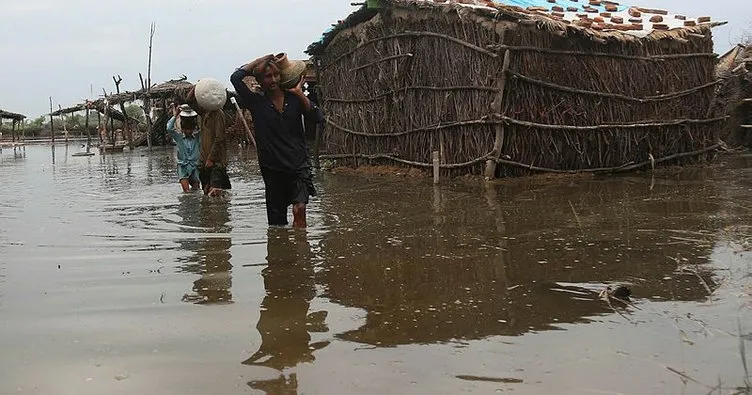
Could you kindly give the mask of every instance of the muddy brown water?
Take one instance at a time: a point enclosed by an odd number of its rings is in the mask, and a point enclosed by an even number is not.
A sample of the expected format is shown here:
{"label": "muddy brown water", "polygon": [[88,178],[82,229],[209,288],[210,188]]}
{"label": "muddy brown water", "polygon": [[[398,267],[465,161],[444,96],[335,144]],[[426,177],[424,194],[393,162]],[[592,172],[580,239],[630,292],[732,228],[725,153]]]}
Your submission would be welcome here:
{"label": "muddy brown water", "polygon": [[[446,394],[469,393],[574,394],[689,394],[732,393],[746,382],[742,356],[752,344],[752,155],[726,155],[714,167],[661,170],[613,177],[537,177],[487,184],[458,179],[433,188],[430,180],[317,173],[315,181],[321,195],[312,201],[308,231],[266,228],[262,181],[253,155],[239,149],[232,154],[233,195],[221,200],[179,193],[172,150],[159,149],[93,157],[72,157],[78,146],[34,146],[0,152],[0,378],[0,394],[340,394]],[[634,296],[628,306],[601,301],[597,294],[609,284],[629,284]]]}

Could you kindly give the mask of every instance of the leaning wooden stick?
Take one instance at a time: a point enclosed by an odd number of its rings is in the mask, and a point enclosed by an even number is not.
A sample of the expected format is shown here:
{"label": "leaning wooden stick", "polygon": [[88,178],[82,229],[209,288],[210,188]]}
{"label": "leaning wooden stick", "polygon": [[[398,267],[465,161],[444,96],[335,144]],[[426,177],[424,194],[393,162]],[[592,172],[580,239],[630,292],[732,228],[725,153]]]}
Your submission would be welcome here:
{"label": "leaning wooden stick", "polygon": [[256,142],[252,132],[251,131],[249,125],[248,125],[241,109],[239,106],[235,97],[231,97],[230,100],[234,105],[241,119],[243,124],[252,144],[256,147]]}

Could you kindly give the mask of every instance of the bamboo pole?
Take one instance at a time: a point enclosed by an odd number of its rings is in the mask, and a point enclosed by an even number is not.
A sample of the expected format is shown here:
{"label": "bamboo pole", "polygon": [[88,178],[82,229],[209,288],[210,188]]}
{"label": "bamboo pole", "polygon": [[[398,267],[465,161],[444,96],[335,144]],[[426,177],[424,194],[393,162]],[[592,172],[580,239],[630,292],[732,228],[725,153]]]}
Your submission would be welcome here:
{"label": "bamboo pole", "polygon": [[[507,78],[507,74],[510,64],[510,52],[508,49],[505,53],[501,72],[498,78],[497,86],[498,92],[491,105],[491,112],[500,114],[503,112],[504,96]],[[495,127],[495,135],[494,146],[492,152],[493,159],[497,159],[500,158],[503,147],[503,143],[505,135],[503,124],[497,124]],[[496,168],[497,163],[493,160],[489,159],[486,163],[485,174],[485,179],[490,180],[496,178]]]}
{"label": "bamboo pole", "polygon": [[355,72],[375,65],[392,60],[399,59],[405,57],[411,57],[414,55],[411,53],[407,53],[405,54],[401,54],[385,57],[363,65],[350,69],[349,72]]}
{"label": "bamboo pole", "polygon": [[151,117],[151,69],[152,57],[153,39],[155,32],[155,23],[152,21],[150,28],[150,34],[148,52],[148,64],[147,68],[146,91],[146,95],[144,99],[144,109],[147,121],[147,144],[150,151],[152,147],[152,137],[153,127]]}
{"label": "bamboo pole", "polygon": [[719,117],[707,119],[689,119],[673,120],[658,122],[648,122],[621,124],[612,124],[585,126],[557,125],[544,124],[518,120],[505,116],[499,116],[503,121],[507,123],[533,128],[564,131],[593,131],[609,129],[632,129],[649,128],[665,126],[679,126],[689,124],[707,124],[726,120],[728,116]]}
{"label": "bamboo pole", "polygon": [[639,98],[615,93],[591,91],[568,87],[535,79],[526,76],[513,71],[507,71],[514,78],[533,84],[556,90],[572,93],[584,95],[612,98],[641,103],[645,103],[669,100],[690,95],[698,91],[717,85],[722,80],[715,80],[711,82],[685,90],[666,94]]}
{"label": "bamboo pole", "polygon": [[491,124],[497,124],[503,121],[496,119],[489,119],[485,117],[483,119],[462,121],[442,123],[404,131],[392,133],[372,133],[355,131],[344,127],[334,122],[330,118],[326,117],[325,119],[326,123],[339,130],[349,134],[371,137],[396,137],[421,132],[438,131],[442,129],[460,126]]}
{"label": "bamboo pole", "polygon": [[325,118],[326,123],[339,130],[349,134],[370,137],[397,137],[412,134],[419,132],[428,132],[439,131],[442,129],[460,126],[475,125],[496,125],[502,123],[513,124],[532,128],[567,131],[590,131],[610,129],[629,129],[650,128],[664,126],[678,126],[688,124],[706,124],[726,120],[728,116],[719,117],[707,119],[683,119],[653,122],[643,121],[635,123],[617,124],[609,124],[586,126],[561,125],[537,123],[533,122],[519,120],[499,114],[492,114],[492,118],[486,117],[480,119],[445,123],[433,125],[392,133],[372,133],[355,131],[344,127],[336,123],[329,118]]}
{"label": "bamboo pole", "polygon": [[[49,97],[50,111],[50,123],[51,137],[53,147],[55,143],[54,123],[53,118],[52,112],[53,114],[53,106],[52,97]],[[54,152],[53,154],[53,159],[54,157]]]}

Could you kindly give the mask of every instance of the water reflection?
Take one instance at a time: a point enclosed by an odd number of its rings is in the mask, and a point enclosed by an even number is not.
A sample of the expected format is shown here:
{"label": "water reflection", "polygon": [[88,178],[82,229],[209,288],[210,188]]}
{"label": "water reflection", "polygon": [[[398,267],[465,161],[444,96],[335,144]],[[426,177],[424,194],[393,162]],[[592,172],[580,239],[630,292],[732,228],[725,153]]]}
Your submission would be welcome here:
{"label": "water reflection", "polygon": [[[0,311],[3,307],[3,300],[5,291],[6,273],[6,264],[5,259],[0,259]],[[0,256],[5,256],[7,246],[9,243],[6,232],[5,228],[0,228]],[[3,219],[3,215],[0,214],[0,219]]]}
{"label": "water reflection", "polygon": [[[597,298],[598,291],[611,282],[631,284],[637,299],[702,300],[708,296],[703,281],[712,289],[718,288],[704,264],[708,261],[711,245],[704,246],[682,240],[681,235],[669,233],[665,229],[689,230],[707,227],[720,207],[709,198],[716,192],[706,182],[680,183],[669,179],[656,181],[651,191],[649,178],[627,178],[620,180],[524,180],[489,186],[476,184],[434,189],[396,185],[382,188],[376,201],[369,192],[359,193],[354,180],[351,194],[323,209],[336,214],[347,227],[334,229],[323,237],[322,249],[326,263],[321,278],[328,297],[340,304],[367,310],[366,322],[361,328],[338,335],[342,339],[380,346],[479,339],[497,335],[519,335],[527,332],[555,329],[563,323],[589,322],[595,316],[614,313],[610,306]],[[678,271],[677,256],[697,268],[697,275]]]}
{"label": "water reflection", "polygon": [[0,160],[4,159],[3,156],[11,157],[14,159],[22,159],[26,158],[26,151],[25,146],[20,147],[4,148],[0,147]]}
{"label": "water reflection", "polygon": [[[436,189],[425,179],[370,178],[323,173],[317,179],[323,192],[311,207],[315,210],[307,243],[289,229],[269,233],[269,266],[258,279],[253,265],[239,273],[237,262],[257,264],[266,251],[257,251],[265,235],[262,183],[256,165],[232,165],[238,180],[231,202],[206,200],[199,194],[180,194],[171,150],[107,155],[107,160],[62,159],[63,148],[58,145],[57,166],[50,166],[50,146],[29,146],[27,159],[16,159],[7,151],[0,158],[0,181],[9,187],[0,202],[0,336],[0,392],[54,392],[61,382],[71,393],[106,393],[150,383],[153,393],[177,392],[230,393],[241,392],[296,393],[399,392],[422,393],[490,393],[495,391],[584,393],[581,384],[603,393],[678,393],[682,382],[664,367],[670,366],[708,383],[720,377],[727,388],[742,384],[738,348],[737,333],[738,304],[747,305],[749,251],[736,255],[736,247],[749,249],[752,180],[749,157],[735,167],[716,167],[710,179],[701,171],[655,172],[655,177],[634,173],[623,177],[507,180],[496,186],[450,179]],[[631,283],[637,308],[627,307],[625,320],[596,298],[598,289],[608,283]],[[252,313],[253,329],[242,315],[255,306],[262,287],[267,291],[259,317]],[[155,295],[182,295],[188,291],[187,303],[168,297],[154,306]],[[556,328],[541,335],[497,338]],[[708,304],[705,289],[700,279],[716,292]],[[504,377],[524,380],[523,385],[507,386]],[[233,306],[193,306],[217,301]],[[740,320],[748,333],[749,313]],[[172,276],[176,263],[186,272]],[[129,379],[115,381],[123,368]],[[707,266],[716,267],[716,277],[709,276]],[[176,326],[189,329],[172,336]],[[596,324],[559,325],[592,321]]]}
{"label": "water reflection", "polygon": [[262,272],[266,294],[261,304],[261,312],[257,327],[261,337],[261,345],[255,353],[242,363],[247,365],[262,366],[280,371],[280,376],[274,380],[256,381],[247,383],[253,388],[273,393],[296,393],[297,381],[295,373],[283,376],[285,369],[294,367],[301,363],[311,362],[315,360],[314,352],[328,345],[328,341],[311,343],[311,333],[328,331],[325,322],[327,312],[323,311],[309,313],[310,303],[316,294],[311,247],[304,232],[280,228],[273,228],[268,231],[267,258],[268,265]]}
{"label": "water reflection", "polygon": [[182,219],[181,224],[184,231],[196,233],[196,238],[186,238],[181,241],[181,248],[186,251],[190,251],[194,254],[184,258],[180,270],[201,276],[194,281],[191,294],[187,294],[183,297],[183,301],[199,304],[207,304],[232,303],[232,274],[231,253],[232,241],[229,235],[232,229],[230,222],[229,207],[230,203],[228,199],[216,199],[204,197],[197,194],[184,194],[180,196],[180,204],[176,214]]}

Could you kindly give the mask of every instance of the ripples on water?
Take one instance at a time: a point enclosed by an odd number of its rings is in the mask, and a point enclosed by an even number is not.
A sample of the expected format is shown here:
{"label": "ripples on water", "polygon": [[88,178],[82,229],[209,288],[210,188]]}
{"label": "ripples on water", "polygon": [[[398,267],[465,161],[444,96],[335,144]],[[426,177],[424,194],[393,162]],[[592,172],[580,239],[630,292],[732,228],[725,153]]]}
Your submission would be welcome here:
{"label": "ripples on water", "polygon": [[[681,388],[681,381],[662,364],[715,380],[719,374],[737,385],[742,374],[733,336],[741,292],[750,261],[745,245],[752,206],[749,157],[733,158],[724,167],[660,171],[654,176],[639,174],[610,178],[534,177],[492,185],[457,180],[435,188],[423,180],[319,174],[307,232],[266,228],[262,181],[252,154],[234,151],[230,172],[234,188],[230,196],[218,200],[179,192],[172,150],[158,148],[99,157],[70,157],[75,148],[30,146],[24,151],[0,153],[0,263],[0,346],[7,351],[0,360],[0,393],[104,393],[144,391],[154,393],[240,393],[253,389],[269,393],[382,393],[386,392],[445,393],[515,390],[527,393],[579,393],[596,391],[658,393]],[[596,295],[609,283],[630,283],[635,303],[617,311]],[[631,380],[625,369],[643,380]]]}

